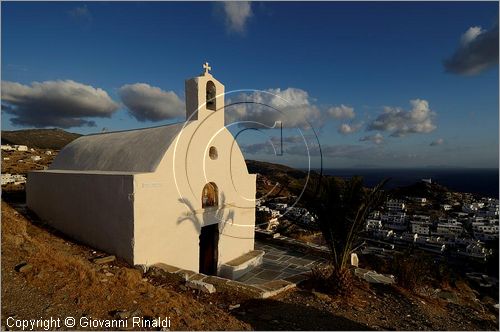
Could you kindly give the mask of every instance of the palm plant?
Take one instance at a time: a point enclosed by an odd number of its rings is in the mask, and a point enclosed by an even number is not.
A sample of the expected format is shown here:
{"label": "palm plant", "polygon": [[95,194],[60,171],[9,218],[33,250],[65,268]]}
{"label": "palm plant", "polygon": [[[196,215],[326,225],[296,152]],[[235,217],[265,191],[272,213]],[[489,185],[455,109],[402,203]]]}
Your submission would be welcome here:
{"label": "palm plant", "polygon": [[310,193],[309,208],[316,214],[322,234],[330,250],[330,265],[328,269],[322,271],[321,275],[327,289],[333,293],[348,294],[352,289],[352,274],[348,267],[350,256],[370,211],[381,203],[383,193],[381,189],[387,181],[386,179],[372,189],[363,188],[363,177],[354,177],[346,181],[332,177],[325,177],[314,193]]}

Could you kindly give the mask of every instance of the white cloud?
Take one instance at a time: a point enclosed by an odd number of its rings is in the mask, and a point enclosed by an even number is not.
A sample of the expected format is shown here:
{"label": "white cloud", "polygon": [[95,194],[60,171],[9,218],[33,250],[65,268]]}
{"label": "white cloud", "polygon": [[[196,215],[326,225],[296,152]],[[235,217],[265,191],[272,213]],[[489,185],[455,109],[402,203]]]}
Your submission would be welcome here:
{"label": "white cloud", "polygon": [[93,17],[91,12],[88,8],[86,4],[85,5],[76,7],[72,9],[68,12],[71,18],[72,18],[76,21],[86,26],[90,25],[93,21]]}
{"label": "white cloud", "polygon": [[429,107],[429,104],[426,100],[420,99],[409,100],[412,107],[411,111],[406,111],[399,108],[385,107],[383,113],[379,115],[376,119],[369,124],[367,130],[371,130],[390,131],[392,137],[401,137],[413,133],[427,133],[431,132],[437,128],[434,122],[435,114]]}
{"label": "white cloud", "polygon": [[440,145],[444,143],[444,139],[442,138],[438,138],[438,139],[430,143],[430,146],[436,146]]}
{"label": "white cloud", "polygon": [[123,85],[118,92],[122,101],[128,109],[131,115],[140,121],[160,121],[185,116],[185,106],[183,101],[172,91],[164,91],[158,87],[154,87],[144,83]]}
{"label": "white cloud", "polygon": [[355,115],[354,108],[346,106],[342,104],[342,105],[338,106],[330,107],[327,111],[328,114],[335,119],[351,119],[355,117]]}
{"label": "white cloud", "polygon": [[91,117],[110,117],[119,107],[104,90],[70,80],[60,80],[56,81],[34,82],[29,85],[24,85],[16,82],[2,81],[2,110],[14,116],[10,121],[15,125],[41,127],[55,126],[64,128],[86,126],[95,126],[95,122],[84,119]]}
{"label": "white cloud", "polygon": [[284,137],[274,136],[269,139],[272,141],[272,142],[277,144],[282,142],[285,143],[303,143],[307,141],[307,139],[308,138],[297,135],[294,135],[290,136],[282,136]]}
{"label": "white cloud", "polygon": [[[345,144],[347,145],[321,145],[321,154],[325,158],[338,158],[359,159],[363,160],[368,155],[373,153],[373,147]],[[293,155],[301,155],[305,157],[304,148],[299,146],[294,146],[285,152]],[[312,156],[318,156],[320,152],[318,145],[309,147],[309,154]]]}
{"label": "white cloud", "polygon": [[251,1],[223,1],[222,5],[225,16],[226,25],[229,31],[234,32],[241,33],[245,31],[246,25],[248,20],[252,15]]}
{"label": "white cloud", "polygon": [[459,47],[452,56],[444,61],[446,71],[457,74],[468,75],[475,75],[485,70],[498,64],[499,33],[498,22],[491,30],[485,30],[477,26],[471,27],[462,35]]}
{"label": "white cloud", "polygon": [[[281,121],[283,126],[289,128],[297,127],[304,128],[310,128],[311,125],[321,125],[321,113],[318,107],[313,104],[307,92],[303,90],[295,88],[288,88],[283,90],[279,89],[269,89],[265,91],[257,91],[250,93],[242,93],[226,101],[226,107],[225,112],[227,123],[231,123],[239,121],[252,121],[257,123],[243,124],[243,126],[261,128],[272,127],[276,121]],[[231,105],[231,103],[245,102],[240,104]]]}
{"label": "white cloud", "polygon": [[361,141],[366,141],[371,142],[378,145],[379,144],[383,143],[384,139],[384,138],[380,133],[376,133],[376,134],[363,137],[358,140]]}
{"label": "white cloud", "polygon": [[338,128],[338,132],[344,135],[346,135],[354,133],[360,130],[363,124],[361,123],[350,124],[344,123]]}
{"label": "white cloud", "polygon": [[480,27],[476,26],[473,27],[471,27],[462,35],[461,40],[461,44],[462,46],[466,46],[475,39],[482,33],[485,31]]}
{"label": "white cloud", "polygon": [[264,143],[243,144],[239,145],[243,153],[252,155],[259,154],[265,154],[269,155],[273,153],[274,153],[273,145],[269,142]]}
{"label": "white cloud", "polygon": [[240,148],[247,154],[261,154],[274,155],[283,151],[284,154],[299,155],[307,156],[308,152],[313,151],[317,152],[317,145],[318,145],[316,136],[312,135],[293,135],[289,136],[285,136],[281,137],[277,136],[272,136],[264,142],[253,143],[249,144],[241,143]]}

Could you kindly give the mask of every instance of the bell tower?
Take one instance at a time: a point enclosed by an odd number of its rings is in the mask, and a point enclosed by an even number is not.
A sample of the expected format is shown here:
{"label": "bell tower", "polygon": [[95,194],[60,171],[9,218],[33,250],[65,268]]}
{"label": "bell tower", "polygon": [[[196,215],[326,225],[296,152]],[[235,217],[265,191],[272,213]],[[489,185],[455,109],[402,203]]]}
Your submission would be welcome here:
{"label": "bell tower", "polygon": [[203,65],[204,71],[200,76],[186,80],[185,84],[186,106],[186,121],[202,120],[209,116],[216,118],[224,124],[224,85],[214,78],[210,72],[211,68],[207,62]]}

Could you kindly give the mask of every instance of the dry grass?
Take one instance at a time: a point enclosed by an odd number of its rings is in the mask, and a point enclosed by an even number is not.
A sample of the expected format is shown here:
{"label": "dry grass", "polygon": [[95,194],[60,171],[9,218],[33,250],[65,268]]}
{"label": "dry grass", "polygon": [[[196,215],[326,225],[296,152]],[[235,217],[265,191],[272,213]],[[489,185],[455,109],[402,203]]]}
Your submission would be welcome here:
{"label": "dry grass", "polygon": [[[2,158],[9,158],[9,160],[2,160],[2,165],[1,169],[2,173],[21,174],[27,174],[27,172],[34,170],[42,170],[50,165],[54,159],[57,154],[57,151],[50,150],[53,152],[52,155],[45,155],[45,149],[37,149],[33,152],[29,151],[2,151]],[[33,156],[40,156],[42,159],[36,162],[30,159]],[[20,159],[23,162],[19,162]]]}
{"label": "dry grass", "polygon": [[313,232],[309,231],[306,231],[306,232],[298,234],[295,238],[300,241],[307,243],[307,242],[312,243],[319,245],[326,245],[326,241],[325,243],[322,233],[318,231]]}
{"label": "dry grass", "polygon": [[[249,325],[234,318],[224,311],[209,303],[198,302],[191,292],[183,296],[166,285],[154,286],[149,281],[144,279],[140,271],[127,267],[119,261],[112,264],[99,266],[90,261],[92,254],[91,249],[80,246],[52,234],[32,224],[2,201],[2,300],[3,312],[17,311],[17,318],[34,318],[55,316],[54,310],[61,317],[68,315],[74,316],[89,315],[95,318],[112,318],[113,312],[118,310],[139,311],[141,316],[160,317],[170,317],[174,329],[214,330],[230,329],[235,330],[249,329]],[[46,312],[40,312],[40,306],[25,294],[25,290],[30,294],[36,293],[49,302]],[[31,271],[24,273],[16,272],[13,268],[23,260],[33,266]]]}

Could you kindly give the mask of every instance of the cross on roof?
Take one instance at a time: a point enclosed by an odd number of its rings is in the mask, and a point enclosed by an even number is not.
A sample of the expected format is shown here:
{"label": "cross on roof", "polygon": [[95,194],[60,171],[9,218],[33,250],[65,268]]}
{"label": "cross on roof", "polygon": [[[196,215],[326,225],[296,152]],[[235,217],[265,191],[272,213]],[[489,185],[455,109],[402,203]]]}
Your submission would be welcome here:
{"label": "cross on roof", "polygon": [[208,62],[205,62],[203,65],[204,70],[205,68],[205,73],[209,73],[209,72],[212,68],[210,67]]}

